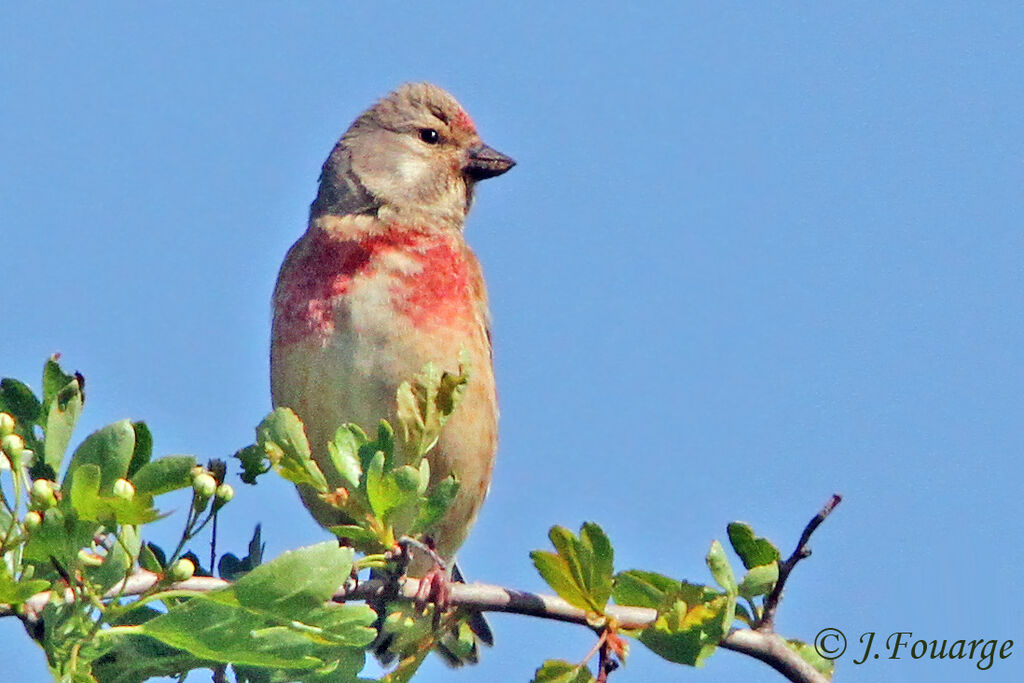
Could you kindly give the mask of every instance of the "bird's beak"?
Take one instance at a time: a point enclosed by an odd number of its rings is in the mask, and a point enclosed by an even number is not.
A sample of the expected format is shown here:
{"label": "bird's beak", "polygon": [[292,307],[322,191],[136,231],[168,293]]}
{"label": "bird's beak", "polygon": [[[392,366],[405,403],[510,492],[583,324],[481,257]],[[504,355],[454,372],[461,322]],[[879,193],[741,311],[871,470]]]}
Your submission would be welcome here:
{"label": "bird's beak", "polygon": [[513,159],[482,143],[481,143],[469,149],[468,158],[464,168],[466,175],[475,181],[481,180],[501,175],[513,167],[516,163]]}

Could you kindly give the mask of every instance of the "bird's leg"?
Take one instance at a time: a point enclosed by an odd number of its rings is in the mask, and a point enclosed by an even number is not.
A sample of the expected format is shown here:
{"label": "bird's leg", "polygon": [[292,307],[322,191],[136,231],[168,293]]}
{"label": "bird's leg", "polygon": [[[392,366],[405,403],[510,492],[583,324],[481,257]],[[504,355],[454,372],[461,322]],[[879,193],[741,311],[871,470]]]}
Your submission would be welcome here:
{"label": "bird's leg", "polygon": [[450,587],[451,579],[445,562],[435,551],[429,538],[424,543],[409,537],[403,537],[398,543],[407,551],[411,547],[427,554],[433,562],[432,568],[428,570],[420,580],[414,603],[418,610],[423,611],[430,605],[434,606],[433,620],[435,629],[439,626],[441,616],[450,608]]}
{"label": "bird's leg", "polygon": [[417,608],[423,610],[430,604],[434,605],[433,626],[435,630],[439,628],[441,617],[450,608],[450,581],[446,571],[443,567],[435,566],[420,580],[420,587],[417,593],[416,600]]}

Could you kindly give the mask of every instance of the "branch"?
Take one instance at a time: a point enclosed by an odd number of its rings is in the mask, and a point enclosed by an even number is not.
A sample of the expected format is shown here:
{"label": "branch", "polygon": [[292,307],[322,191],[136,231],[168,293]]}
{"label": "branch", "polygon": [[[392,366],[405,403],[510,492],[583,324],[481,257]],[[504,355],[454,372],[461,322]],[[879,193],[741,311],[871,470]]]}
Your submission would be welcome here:
{"label": "branch", "polygon": [[[478,611],[503,612],[577,624],[589,627],[586,612],[558,597],[513,590],[498,586],[473,583],[469,584],[451,584],[450,604]],[[746,629],[734,629],[718,644],[723,648],[753,657],[769,665],[794,683],[828,683],[828,679],[810,665],[777,634]],[[657,611],[649,608],[609,605],[605,609],[605,614],[617,621],[619,628],[627,630],[641,630],[652,624],[657,616]],[[361,583],[353,589],[339,591],[333,599],[340,602],[378,599],[388,587],[385,580],[375,579]],[[397,598],[413,601],[419,588],[418,579],[406,578],[401,581]]]}
{"label": "branch", "polygon": [[[104,599],[113,599],[119,597],[132,597],[142,595],[161,582],[162,576],[143,569],[138,569],[113,587],[104,595]],[[34,595],[23,603],[23,608],[19,611],[6,604],[0,603],[0,617],[19,615],[29,621],[38,621],[45,606],[54,596],[52,591],[44,591]],[[203,593],[231,586],[229,581],[212,577],[200,577],[196,576],[180,582],[166,583],[164,589],[169,590]],[[68,602],[75,600],[75,594],[69,589],[64,592],[63,601]]]}
{"label": "branch", "polygon": [[785,639],[775,633],[748,629],[733,629],[719,644],[722,648],[750,656],[768,665],[794,683],[829,683],[829,679],[817,670],[788,645]]}
{"label": "branch", "polygon": [[[505,612],[588,626],[586,612],[557,597],[514,590],[491,584],[451,584],[450,605],[485,612]],[[809,665],[776,634],[737,628],[731,632],[719,643],[723,648],[751,656],[769,665],[796,683],[828,683],[826,679]],[[620,628],[628,630],[640,630],[652,624],[658,615],[655,609],[609,605],[604,612],[617,621]],[[150,590],[160,582],[161,576],[145,570],[138,570],[108,593],[108,598],[137,596]],[[337,602],[374,600],[384,596],[389,587],[386,579],[371,579],[353,588],[339,590],[332,599]],[[203,593],[230,586],[229,581],[211,577],[193,577],[188,580],[167,584],[167,590]],[[51,591],[45,591],[34,596],[24,603],[24,617],[31,621],[37,620],[43,608],[51,598]],[[400,582],[397,599],[415,601],[421,582],[413,578],[404,578]],[[14,609],[0,604],[0,617],[15,615]]]}
{"label": "branch", "polygon": [[[794,683],[828,683],[828,679],[816,670],[771,629],[786,581],[797,563],[812,554],[807,545],[811,536],[842,499],[834,494],[831,499],[806,526],[792,555],[779,565],[779,577],[773,590],[766,600],[762,618],[753,629],[732,629],[719,644],[725,649],[747,655],[765,663]],[[451,583],[449,600],[451,605],[479,612],[504,612],[582,625],[590,628],[586,612],[558,597],[514,590],[494,585]],[[397,595],[394,582],[384,579],[373,579],[339,589],[332,598],[335,602],[395,600],[417,601],[420,589],[420,579],[405,577],[399,580]],[[623,630],[641,630],[655,622],[657,611],[649,608],[609,605],[604,610]],[[160,575],[139,569],[109,591],[105,598],[138,596],[154,588],[163,580]],[[29,622],[36,622],[53,595],[50,590],[35,595],[25,602],[20,613],[8,605],[0,604],[0,617],[18,615]],[[163,589],[201,593],[231,586],[229,581],[211,577],[193,577],[184,581],[166,584]],[[69,589],[64,596],[65,600],[74,600],[74,595]]]}
{"label": "branch", "polygon": [[812,552],[807,545],[813,533],[829,515],[842,499],[839,494],[833,494],[831,498],[807,525],[803,531],[796,547],[788,559],[780,563],[778,578],[772,592],[765,601],[761,619],[755,627],[756,631],[770,634],[773,630],[774,620],[785,585],[792,571],[798,562],[810,556]]}

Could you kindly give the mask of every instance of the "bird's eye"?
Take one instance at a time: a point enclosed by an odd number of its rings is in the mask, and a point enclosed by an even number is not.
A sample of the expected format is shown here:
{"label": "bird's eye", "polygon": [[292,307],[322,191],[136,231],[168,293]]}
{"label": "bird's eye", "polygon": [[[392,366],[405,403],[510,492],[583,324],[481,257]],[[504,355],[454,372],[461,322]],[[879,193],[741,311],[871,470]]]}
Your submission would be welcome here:
{"label": "bird's eye", "polygon": [[428,128],[419,129],[419,135],[420,139],[429,144],[437,144],[440,140],[440,136],[437,130]]}

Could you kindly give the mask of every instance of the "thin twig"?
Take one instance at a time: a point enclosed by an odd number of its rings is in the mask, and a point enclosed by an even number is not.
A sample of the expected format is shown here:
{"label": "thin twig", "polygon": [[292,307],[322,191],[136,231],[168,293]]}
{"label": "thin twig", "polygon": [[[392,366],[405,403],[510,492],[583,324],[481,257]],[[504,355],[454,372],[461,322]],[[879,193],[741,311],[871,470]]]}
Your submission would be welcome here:
{"label": "thin twig", "polygon": [[583,659],[580,666],[587,666],[590,660],[593,656],[599,652],[604,643],[604,639],[603,635],[596,641],[594,645],[591,649]]}
{"label": "thin twig", "polygon": [[617,668],[617,663],[611,656],[611,648],[607,636],[607,632],[604,633],[600,642],[598,669],[598,675],[596,679],[596,683],[607,683],[609,674]]}
{"label": "thin twig", "polygon": [[210,572],[214,573],[216,569],[216,552],[218,523],[218,517],[217,510],[214,510],[211,532],[210,547]]}
{"label": "thin twig", "polygon": [[790,574],[797,563],[811,555],[811,550],[807,545],[812,534],[829,515],[842,499],[839,494],[833,494],[831,498],[806,526],[801,534],[798,544],[789,558],[779,564],[778,578],[772,592],[765,601],[764,607],[761,618],[754,628],[758,631],[765,632],[772,632],[774,624],[774,618],[780,602],[783,590]]}

